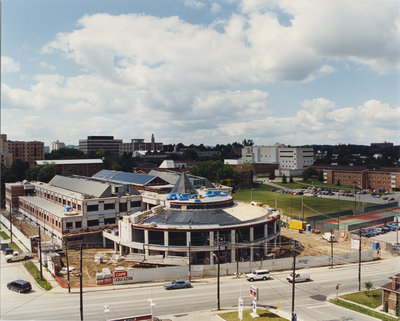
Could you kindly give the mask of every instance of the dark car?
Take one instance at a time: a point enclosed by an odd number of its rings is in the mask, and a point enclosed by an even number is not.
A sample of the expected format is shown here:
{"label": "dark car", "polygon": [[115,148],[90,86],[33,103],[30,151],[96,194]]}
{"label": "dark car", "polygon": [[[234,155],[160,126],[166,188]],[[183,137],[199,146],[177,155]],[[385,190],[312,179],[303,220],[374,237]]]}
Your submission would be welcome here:
{"label": "dark car", "polygon": [[14,250],[11,248],[7,247],[3,249],[3,254],[6,255],[13,254]]}
{"label": "dark car", "polygon": [[164,284],[165,289],[169,290],[172,289],[188,288],[191,287],[191,283],[189,281],[181,280],[174,280],[174,281]]}
{"label": "dark car", "polygon": [[10,290],[12,290],[21,293],[25,293],[31,291],[32,288],[30,282],[22,280],[16,280],[7,284],[7,288]]}

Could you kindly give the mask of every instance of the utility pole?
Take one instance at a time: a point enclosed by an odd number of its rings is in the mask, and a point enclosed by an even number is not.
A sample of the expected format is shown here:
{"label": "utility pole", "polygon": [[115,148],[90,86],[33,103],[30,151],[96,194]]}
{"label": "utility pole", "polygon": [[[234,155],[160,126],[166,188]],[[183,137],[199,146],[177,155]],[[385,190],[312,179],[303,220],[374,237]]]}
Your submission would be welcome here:
{"label": "utility pole", "polygon": [[191,279],[191,242],[189,239],[189,256],[188,261],[189,265],[188,269],[189,268],[188,272],[189,280],[190,283]]}
{"label": "utility pole", "polygon": [[217,302],[217,310],[220,311],[220,251],[221,243],[219,239],[218,244],[218,250],[217,267]]}
{"label": "utility pole", "polygon": [[358,291],[361,291],[361,240],[362,242],[361,231],[362,231],[360,227],[359,234],[359,263],[358,280]]}
{"label": "utility pole", "polygon": [[82,280],[82,276],[83,272],[82,265],[83,258],[82,251],[82,242],[80,245],[80,320],[83,321],[83,297]]}
{"label": "utility pole", "polygon": [[10,240],[11,244],[13,241],[13,237],[12,226],[13,226],[12,221],[12,201],[10,201]]}
{"label": "utility pole", "polygon": [[39,255],[40,271],[40,279],[43,280],[42,263],[42,258],[41,241],[41,232],[40,225],[38,225],[39,241],[38,239]]}
{"label": "utility pole", "polygon": [[292,281],[292,298],[291,317],[291,321],[295,321],[294,307],[295,305],[295,280],[296,272],[295,274],[296,264],[296,243],[294,240],[293,253],[293,262]]}
{"label": "utility pole", "polygon": [[333,238],[332,227],[331,229],[331,233],[330,231],[331,235],[330,237],[331,239],[330,238],[331,243],[331,268],[333,268]]}
{"label": "utility pole", "polygon": [[302,195],[302,220],[304,221],[305,220],[304,213],[304,195]]}
{"label": "utility pole", "polygon": [[70,273],[69,266],[68,251],[67,245],[65,246],[66,256],[67,272],[68,289],[69,294],[71,292],[70,283]]}

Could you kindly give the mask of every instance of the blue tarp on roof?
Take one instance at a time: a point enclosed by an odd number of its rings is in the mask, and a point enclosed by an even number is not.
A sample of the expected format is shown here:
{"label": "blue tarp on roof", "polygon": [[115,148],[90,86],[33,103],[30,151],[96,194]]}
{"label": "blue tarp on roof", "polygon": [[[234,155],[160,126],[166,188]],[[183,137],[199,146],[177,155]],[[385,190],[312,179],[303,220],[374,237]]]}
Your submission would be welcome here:
{"label": "blue tarp on roof", "polygon": [[103,170],[92,176],[95,178],[122,182],[131,183],[139,185],[145,185],[155,178],[156,176],[145,174],[132,173],[116,171],[104,170]]}

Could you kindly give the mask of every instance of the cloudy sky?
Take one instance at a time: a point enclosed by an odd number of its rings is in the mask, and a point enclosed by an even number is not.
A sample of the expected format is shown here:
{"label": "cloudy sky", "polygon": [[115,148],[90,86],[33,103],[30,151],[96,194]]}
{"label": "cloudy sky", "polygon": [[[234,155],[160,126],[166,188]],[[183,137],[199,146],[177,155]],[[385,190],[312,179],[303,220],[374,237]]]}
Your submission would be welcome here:
{"label": "cloudy sky", "polygon": [[223,0],[217,1],[179,0],[2,0],[1,130],[11,140],[41,140],[47,145],[56,139],[76,146],[79,139],[91,135],[110,135],[128,141],[132,138],[145,138],[147,142],[153,132],[157,141],[169,143],[200,144],[211,145],[253,139],[256,144],[273,144],[277,142],[294,145],[351,143],[358,144],[387,141],[400,144],[400,12],[399,1],[371,0],[332,1],[302,0],[277,1],[273,0]]}

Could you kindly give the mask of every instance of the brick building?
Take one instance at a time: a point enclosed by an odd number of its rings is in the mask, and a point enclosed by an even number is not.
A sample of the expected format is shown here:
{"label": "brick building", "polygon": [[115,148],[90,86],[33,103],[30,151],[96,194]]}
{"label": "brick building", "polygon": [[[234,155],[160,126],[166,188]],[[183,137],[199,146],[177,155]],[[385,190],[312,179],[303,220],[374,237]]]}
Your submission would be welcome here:
{"label": "brick building", "polygon": [[30,164],[34,164],[36,160],[44,159],[44,142],[36,141],[12,141],[8,140],[8,150],[12,155],[14,161],[18,159],[22,161],[29,162]]}
{"label": "brick building", "polygon": [[348,166],[326,165],[315,165],[314,167],[318,172],[323,171],[324,175],[324,182],[330,184],[337,184],[339,181],[341,185],[354,185],[363,189],[388,190],[395,190],[400,188],[400,168],[390,168],[368,169],[362,166]]}
{"label": "brick building", "polygon": [[64,159],[60,160],[40,160],[36,161],[37,166],[38,165],[54,164],[55,174],[60,175],[64,173],[67,169],[71,167],[75,167],[78,172],[76,173],[83,176],[92,176],[103,169],[103,161],[100,159]]}
{"label": "brick building", "polygon": [[396,307],[398,303],[399,305],[400,299],[400,272],[399,274],[393,275],[391,278],[391,282],[386,284],[381,287],[383,292],[382,295],[382,305],[385,306],[385,302],[387,302],[388,310],[388,312],[394,315],[396,315]]}

